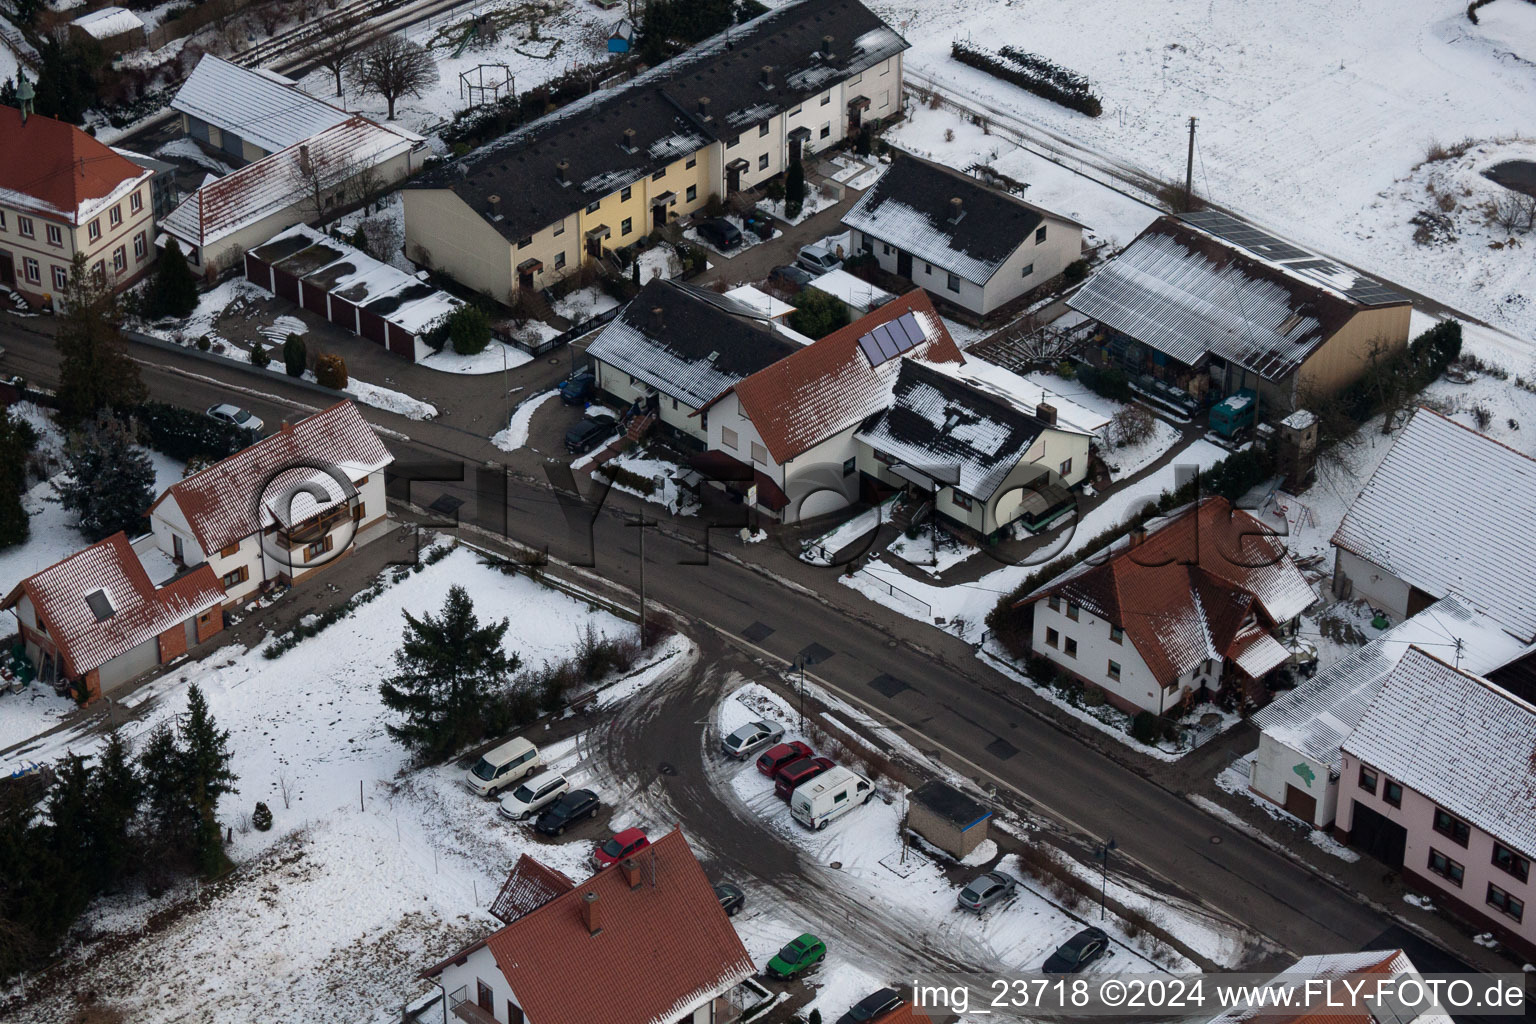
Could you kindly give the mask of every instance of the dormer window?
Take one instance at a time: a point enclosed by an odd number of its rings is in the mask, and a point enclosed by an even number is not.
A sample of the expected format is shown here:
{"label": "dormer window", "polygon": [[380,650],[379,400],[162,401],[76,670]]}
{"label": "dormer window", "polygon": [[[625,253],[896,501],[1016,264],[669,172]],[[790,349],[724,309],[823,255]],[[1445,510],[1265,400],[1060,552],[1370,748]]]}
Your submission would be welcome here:
{"label": "dormer window", "polygon": [[85,597],[86,602],[97,622],[105,621],[115,615],[115,610],[110,600],[103,590],[96,590]]}

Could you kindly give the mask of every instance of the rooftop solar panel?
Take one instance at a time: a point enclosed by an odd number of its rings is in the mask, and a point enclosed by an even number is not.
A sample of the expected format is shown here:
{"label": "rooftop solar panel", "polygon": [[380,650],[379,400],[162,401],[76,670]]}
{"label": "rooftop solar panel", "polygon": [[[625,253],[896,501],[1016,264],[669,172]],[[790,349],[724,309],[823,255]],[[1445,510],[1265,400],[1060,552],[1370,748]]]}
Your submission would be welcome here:
{"label": "rooftop solar panel", "polygon": [[902,351],[906,351],[925,340],[925,336],[913,313],[905,313],[894,322],[894,326],[899,328],[908,340]]}
{"label": "rooftop solar panel", "polygon": [[871,335],[866,334],[860,338],[858,343],[872,367],[877,366],[886,361],[886,357],[882,355],[878,345]]}
{"label": "rooftop solar panel", "polygon": [[892,337],[887,325],[882,324],[873,329],[871,334],[883,355],[885,359],[893,358],[901,354],[901,349],[896,340]]}

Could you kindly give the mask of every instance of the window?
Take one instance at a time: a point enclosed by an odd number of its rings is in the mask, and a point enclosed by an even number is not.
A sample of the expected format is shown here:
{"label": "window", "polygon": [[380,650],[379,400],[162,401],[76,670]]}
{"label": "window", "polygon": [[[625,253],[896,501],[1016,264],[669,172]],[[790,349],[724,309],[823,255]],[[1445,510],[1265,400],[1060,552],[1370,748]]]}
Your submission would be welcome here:
{"label": "window", "polygon": [[1110,626],[1110,636],[1111,642],[1118,644],[1123,644],[1124,632],[1122,628],[1117,626]]}
{"label": "window", "polygon": [[685,163],[685,169],[694,169],[697,165],[697,157],[689,157]]}
{"label": "window", "polygon": [[354,508],[352,517],[355,522],[360,522],[366,518],[366,502],[359,501]]}
{"label": "window", "polygon": [[819,131],[819,138],[825,139],[830,137],[831,131],[831,126],[829,122],[822,125]]}
{"label": "window", "polygon": [[1060,598],[1054,595],[1048,597],[1047,602],[1049,609],[1054,612],[1059,612],[1060,608]]}
{"label": "window", "polygon": [[759,137],[765,137],[769,134],[770,128],[769,124],[765,122],[759,126],[758,133]]}
{"label": "window", "polygon": [[126,246],[117,246],[113,253],[113,268],[115,273],[122,273],[127,267]]}
{"label": "window", "polygon": [[862,72],[860,72],[847,79],[846,84],[849,85],[857,85],[862,79]]}
{"label": "window", "polygon": [[952,502],[957,508],[968,511],[972,509],[972,498],[957,491],[952,491],[951,496]]}
{"label": "window", "polygon": [[831,100],[830,90],[828,93],[824,94],[820,97],[819,103],[821,106],[825,106],[829,104]]}
{"label": "window", "polygon": [[1072,638],[1065,638],[1063,649],[1067,656],[1076,658],[1077,654],[1077,642]]}
{"label": "window", "polygon": [[765,153],[759,156],[758,163],[758,169],[763,170],[767,169],[769,165],[769,155]]}
{"label": "window", "polygon": [[586,208],[586,212],[590,214],[598,212],[601,205],[601,199],[590,204]]}
{"label": "window", "polygon": [[632,187],[626,186],[621,191],[620,195],[621,201],[627,202],[632,198]]}
{"label": "window", "polygon": [[1069,601],[1067,605],[1067,617],[1073,621],[1078,621],[1079,617],[1080,607],[1077,603]]}
{"label": "window", "polygon": [[525,236],[517,240],[517,248],[521,249],[531,245],[532,241],[532,236]]}
{"label": "window", "polygon": [[1428,858],[1428,869],[1432,872],[1441,876],[1458,887],[1462,885],[1464,878],[1464,867],[1459,863],[1450,859],[1438,851],[1431,848]]}
{"label": "window", "polygon": [[564,233],[565,229],[565,223],[563,219],[562,221],[557,222],[552,231],[552,236],[558,236]]}
{"label": "window", "polygon": [[6,221],[6,215],[4,211],[0,211],[0,231],[6,230],[7,226]]}
{"label": "window", "polygon": [[121,205],[117,204],[112,207],[109,212],[109,224],[114,227],[120,226],[122,221]]}
{"label": "window", "polygon": [[893,250],[891,246],[887,243],[882,243],[882,247],[883,255],[887,256],[892,255]]}
{"label": "window", "polygon": [[55,289],[62,292],[66,289],[68,284],[67,273],[64,268],[57,266],[53,266],[52,273],[53,285]]}
{"label": "window", "polygon": [[1515,897],[1494,885],[1489,884],[1486,899],[1487,903],[1517,921],[1523,920],[1523,900]]}
{"label": "window", "polygon": [[722,435],[721,440],[723,446],[734,450],[738,448],[738,436],[735,430],[728,428],[722,428]]}
{"label": "window", "polygon": [[1035,244],[1041,244],[1046,241],[1047,233],[1047,228],[1043,224],[1035,233]]}
{"label": "window", "polygon": [[658,170],[651,175],[651,180],[656,181],[660,180],[666,176],[666,167]]}
{"label": "window", "polygon": [[147,240],[146,233],[141,231],[134,237],[134,253],[136,261],[141,261],[147,256]]}
{"label": "window", "polygon": [[1384,785],[1382,797],[1386,803],[1394,807],[1400,807],[1402,799],[1402,788],[1400,784],[1391,780],[1387,780]]}
{"label": "window", "polygon": [[856,470],[856,458],[849,458],[843,462],[843,476],[851,476]]}
{"label": "window", "polygon": [[88,226],[88,234],[89,240],[94,241],[99,240],[101,236],[101,231],[99,218],[91,221]]}
{"label": "window", "polygon": [[767,463],[767,454],[765,448],[760,444],[756,442],[752,442],[751,447],[751,455],[753,462]]}
{"label": "window", "polygon": [[313,558],[319,556],[332,549],[333,545],[333,537],[327,534],[326,536],[306,546],[305,551],[305,561],[307,562]]}
{"label": "window", "polygon": [[697,185],[691,185],[687,187],[685,195],[685,200],[690,203],[696,201],[697,195]]}
{"label": "window", "polygon": [[563,268],[566,264],[566,254],[563,250],[556,253],[554,259],[554,268],[557,269]]}
{"label": "window", "polygon": [[1523,882],[1528,881],[1530,864],[1529,860],[1497,842],[1494,845],[1491,863]]}
{"label": "window", "polygon": [[1451,839],[1459,845],[1463,847],[1467,846],[1470,833],[1470,827],[1443,809],[1436,808],[1433,821],[1433,827],[1435,831]]}
{"label": "window", "polygon": [[1359,788],[1374,795],[1377,791],[1378,779],[1377,773],[1363,765],[1361,765],[1358,778],[1358,784]]}
{"label": "window", "polygon": [[18,230],[23,237],[31,238],[35,237],[33,222],[31,218],[18,216]]}
{"label": "window", "polygon": [[224,575],[222,580],[224,588],[227,590],[236,586],[244,582],[248,579],[248,566],[241,566],[236,569]]}
{"label": "window", "polygon": [[136,191],[129,197],[130,206],[130,210],[136,213],[140,211],[143,205],[141,193]]}
{"label": "window", "polygon": [[98,283],[105,281],[105,260],[99,260],[91,267],[91,272]]}
{"label": "window", "polygon": [[960,290],[960,279],[956,274],[950,273],[947,276],[946,286],[948,290],[958,293]]}
{"label": "window", "polygon": [[1034,271],[1034,263],[1023,266],[1021,273],[1021,278],[1026,279],[1030,277]]}
{"label": "window", "polygon": [[508,1024],[525,1024],[525,1016],[521,1008],[516,1004],[510,1000],[507,1001],[507,1018]]}
{"label": "window", "polygon": [[627,235],[633,231],[632,218],[624,218],[621,223],[621,236]]}
{"label": "window", "polygon": [[1110,679],[1118,681],[1121,677],[1121,664],[1110,659],[1107,663],[1107,674]]}
{"label": "window", "polygon": [[47,240],[50,245],[58,246],[62,246],[62,232],[59,226],[52,224],[47,224],[45,227]]}
{"label": "window", "polygon": [[1047,628],[1045,636],[1045,641],[1047,645],[1054,648],[1059,646],[1059,635],[1058,631],[1052,628]]}
{"label": "window", "polygon": [[238,541],[236,543],[223,548],[220,551],[220,557],[230,557],[238,553],[240,545]]}
{"label": "window", "polygon": [[27,280],[34,283],[38,283],[41,279],[40,266],[36,259],[29,257],[24,257],[23,262],[24,273]]}
{"label": "window", "polygon": [[727,149],[735,148],[740,142],[740,134],[732,137],[727,141],[726,146]]}
{"label": "window", "polygon": [[795,108],[789,112],[788,116],[791,117],[795,116],[801,113],[803,109],[803,103]]}
{"label": "window", "polygon": [[1073,460],[1069,458],[1060,464],[1058,472],[1064,478],[1069,476],[1072,471]]}

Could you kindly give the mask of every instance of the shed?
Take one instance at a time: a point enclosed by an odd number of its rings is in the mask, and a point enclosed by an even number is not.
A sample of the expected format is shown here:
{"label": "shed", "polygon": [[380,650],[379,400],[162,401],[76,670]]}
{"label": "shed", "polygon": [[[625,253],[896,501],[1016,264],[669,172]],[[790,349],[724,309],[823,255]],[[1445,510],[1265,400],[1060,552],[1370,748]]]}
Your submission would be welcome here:
{"label": "shed", "polygon": [[927,783],[912,792],[907,817],[907,826],[928,842],[957,858],[964,858],[987,838],[992,811],[976,800],[945,782],[935,780]]}
{"label": "shed", "polygon": [[626,53],[631,50],[635,30],[631,22],[627,19],[623,19],[618,23],[608,39],[607,50],[611,53]]}
{"label": "shed", "polygon": [[143,47],[146,42],[146,32],[144,22],[133,12],[121,7],[112,6],[100,9],[69,22],[69,31],[76,39],[92,41],[99,45],[105,54],[110,55]]}

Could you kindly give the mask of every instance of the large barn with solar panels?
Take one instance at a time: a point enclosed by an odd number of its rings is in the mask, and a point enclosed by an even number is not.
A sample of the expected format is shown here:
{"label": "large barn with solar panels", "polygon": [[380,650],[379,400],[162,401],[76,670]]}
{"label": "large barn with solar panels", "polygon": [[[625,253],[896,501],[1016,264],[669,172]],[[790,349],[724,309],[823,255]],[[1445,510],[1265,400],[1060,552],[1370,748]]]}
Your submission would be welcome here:
{"label": "large barn with solar panels", "polygon": [[1217,211],[1209,210],[1158,219],[1068,299],[1068,304],[1095,324],[1088,359],[1100,367],[1124,370],[1134,388],[1154,402],[1190,414],[1248,388],[1259,396],[1261,418],[1303,407],[1308,395],[1334,393],[1362,376],[1374,354],[1400,350],[1408,341],[1411,300],[1372,278]]}

